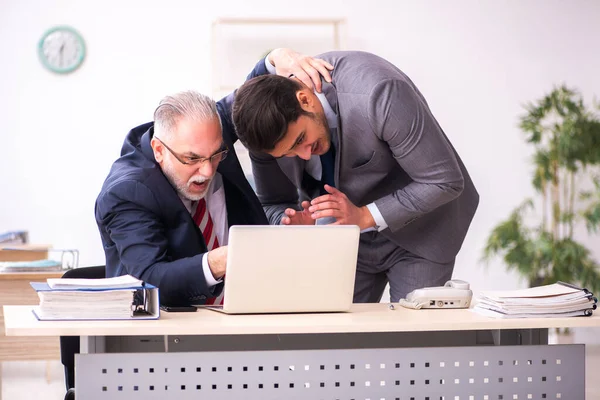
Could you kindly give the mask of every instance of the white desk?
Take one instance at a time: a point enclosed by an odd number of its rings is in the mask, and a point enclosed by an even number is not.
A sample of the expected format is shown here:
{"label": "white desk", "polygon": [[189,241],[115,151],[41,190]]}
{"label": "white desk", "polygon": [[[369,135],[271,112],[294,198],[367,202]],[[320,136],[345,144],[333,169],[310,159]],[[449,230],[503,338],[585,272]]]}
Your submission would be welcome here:
{"label": "white desk", "polygon": [[470,310],[410,310],[396,305],[395,310],[391,310],[388,304],[354,304],[350,313],[296,314],[241,315],[226,315],[215,311],[203,310],[193,313],[172,313],[162,312],[160,320],[136,321],[49,321],[41,322],[37,320],[31,311],[32,306],[4,306],[5,313],[7,336],[102,336],[169,335],[234,335],[289,334],[353,333],[397,332],[452,331],[524,329],[534,329],[564,327],[600,327],[600,315],[582,318],[501,319],[487,318]]}
{"label": "white desk", "polygon": [[29,306],[4,306],[6,336],[31,336],[82,335],[82,354],[77,357],[76,388],[80,399],[152,399],[167,398],[254,399],[421,399],[531,399],[545,398],[584,399],[585,360],[584,345],[547,346],[547,327],[600,327],[600,316],[577,318],[502,320],[484,317],[467,310],[410,310],[397,307],[392,311],[387,304],[356,305],[347,313],[230,316],[203,309],[195,313],[163,313],[158,321],[111,321],[41,322],[36,320]]}

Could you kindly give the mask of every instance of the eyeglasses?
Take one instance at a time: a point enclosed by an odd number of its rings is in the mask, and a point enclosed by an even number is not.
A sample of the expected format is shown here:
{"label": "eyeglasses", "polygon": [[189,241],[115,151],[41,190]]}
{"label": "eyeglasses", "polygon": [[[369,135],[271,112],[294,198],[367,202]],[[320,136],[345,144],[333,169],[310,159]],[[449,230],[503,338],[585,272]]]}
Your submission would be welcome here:
{"label": "eyeglasses", "polygon": [[167,145],[161,140],[157,137],[155,137],[159,142],[163,144],[168,151],[181,163],[185,165],[198,165],[196,164],[204,165],[207,161],[214,165],[219,163],[225,159],[229,151],[226,145],[223,145],[224,149],[220,150],[211,156],[207,158],[203,157],[194,157],[184,156],[175,152]]}

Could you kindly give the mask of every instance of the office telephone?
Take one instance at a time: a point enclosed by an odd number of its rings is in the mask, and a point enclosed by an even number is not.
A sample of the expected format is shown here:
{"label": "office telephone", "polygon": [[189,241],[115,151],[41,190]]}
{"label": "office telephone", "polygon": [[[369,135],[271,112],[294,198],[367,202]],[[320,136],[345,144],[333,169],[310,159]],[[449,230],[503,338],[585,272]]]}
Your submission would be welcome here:
{"label": "office telephone", "polygon": [[451,280],[446,282],[444,286],[438,287],[428,287],[415,290],[407,294],[406,299],[400,299],[399,304],[405,307],[415,309],[427,308],[430,309],[456,308],[469,308],[472,297],[472,291],[469,284],[465,281],[459,280]]}

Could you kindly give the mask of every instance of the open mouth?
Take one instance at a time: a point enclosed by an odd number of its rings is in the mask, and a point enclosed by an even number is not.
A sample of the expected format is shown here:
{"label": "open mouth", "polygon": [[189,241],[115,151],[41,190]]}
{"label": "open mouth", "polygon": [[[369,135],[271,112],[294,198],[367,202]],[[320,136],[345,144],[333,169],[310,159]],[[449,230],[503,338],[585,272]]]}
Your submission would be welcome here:
{"label": "open mouth", "polygon": [[193,182],[190,184],[190,188],[193,190],[198,191],[202,191],[206,189],[208,185],[209,181],[205,181],[202,183],[197,182]]}

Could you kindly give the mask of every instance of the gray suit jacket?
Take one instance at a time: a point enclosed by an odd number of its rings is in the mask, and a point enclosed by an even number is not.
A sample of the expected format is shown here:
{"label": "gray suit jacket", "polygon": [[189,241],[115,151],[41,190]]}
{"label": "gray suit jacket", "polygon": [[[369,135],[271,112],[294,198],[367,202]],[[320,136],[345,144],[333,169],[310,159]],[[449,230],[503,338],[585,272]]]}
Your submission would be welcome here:
{"label": "gray suit jacket", "polygon": [[[374,202],[388,225],[381,233],[402,248],[431,261],[443,263],[453,260],[460,249],[479,202],[479,196],[461,160],[432,114],[424,98],[408,77],[391,63],[371,53],[353,52],[331,52],[316,56],[333,64],[332,84],[324,83],[323,92],[338,117],[335,169],[335,185],[356,205],[363,206]],[[305,172],[306,161],[296,157],[276,159],[265,154],[251,154],[253,171],[258,195],[271,224],[279,224],[285,207],[297,208],[300,201],[318,196],[308,185]]]}

